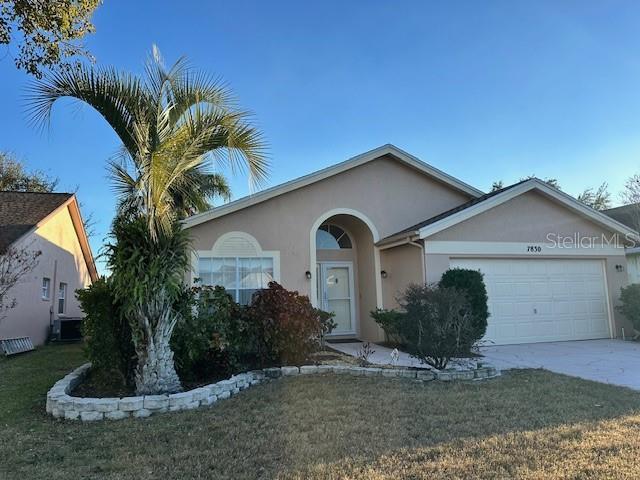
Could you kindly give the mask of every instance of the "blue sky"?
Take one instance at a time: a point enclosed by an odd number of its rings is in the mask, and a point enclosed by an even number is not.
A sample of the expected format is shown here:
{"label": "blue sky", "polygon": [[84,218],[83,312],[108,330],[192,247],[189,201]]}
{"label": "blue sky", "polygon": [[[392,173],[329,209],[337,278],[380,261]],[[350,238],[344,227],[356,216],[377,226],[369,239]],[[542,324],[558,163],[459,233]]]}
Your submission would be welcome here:
{"label": "blue sky", "polygon": [[[112,0],[99,7],[94,19],[97,30],[85,43],[99,63],[139,72],[153,42],[159,46],[168,63],[186,54],[194,65],[225,78],[244,106],[253,111],[270,145],[272,168],[270,186],[343,160],[384,143],[393,143],[427,162],[485,191],[496,178],[509,183],[529,174],[557,178],[564,189],[573,194],[607,180],[615,199],[627,176],[640,172],[640,1],[395,1],[367,0],[307,2],[271,1],[190,2],[136,1]],[[62,189],[77,190],[85,212],[92,212],[97,221],[93,249],[98,252],[113,216],[115,200],[106,175],[105,162],[118,148],[118,139],[96,112],[67,103],[57,105],[49,132],[36,132],[26,121],[22,96],[30,79],[6,58],[0,62],[0,133],[0,149],[13,151],[31,166],[60,177]],[[246,177],[231,177],[235,199],[249,192]]]}

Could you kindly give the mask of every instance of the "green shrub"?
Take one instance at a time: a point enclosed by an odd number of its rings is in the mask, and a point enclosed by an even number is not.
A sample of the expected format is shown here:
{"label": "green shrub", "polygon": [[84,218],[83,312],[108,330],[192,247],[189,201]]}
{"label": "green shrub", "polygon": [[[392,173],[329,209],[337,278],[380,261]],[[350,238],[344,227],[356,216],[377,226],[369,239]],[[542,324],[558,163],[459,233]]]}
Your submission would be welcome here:
{"label": "green shrub", "polygon": [[[485,335],[487,327],[487,323],[489,315],[488,306],[488,297],[482,273],[476,270],[454,268],[446,271],[442,276],[439,285],[446,288],[456,288],[465,292],[468,298],[472,315],[471,324],[473,331],[473,344],[479,340]],[[463,348],[468,351],[471,345]]]}
{"label": "green shrub", "polygon": [[438,369],[444,369],[449,361],[465,348],[473,343],[476,333],[472,325],[471,307],[465,292],[456,288],[442,287],[435,285],[410,285],[399,300],[402,310],[377,310],[370,314],[388,335],[399,339],[409,354]]}
{"label": "green shrub", "polygon": [[315,309],[315,312],[319,319],[320,323],[320,329],[318,337],[319,339],[319,345],[322,349],[325,347],[326,336],[330,334],[337,326],[337,323],[333,319],[336,313],[324,311],[320,309]]}
{"label": "green shrub", "polygon": [[181,313],[182,320],[177,324],[172,337],[171,346],[174,353],[174,359],[179,376],[184,380],[192,380],[226,376],[233,373],[253,368],[257,362],[250,349],[255,342],[252,337],[256,329],[248,323],[246,308],[236,303],[223,287],[211,287],[203,286],[184,292],[182,306],[178,308]]}
{"label": "green shrub", "polygon": [[85,316],[83,324],[83,333],[87,358],[92,362],[92,374],[102,379],[103,383],[119,383],[130,384],[136,362],[136,358],[131,336],[131,332],[128,322],[123,319],[120,306],[115,298],[109,281],[102,277],[87,288],[75,292]]}
{"label": "green shrub", "polygon": [[253,351],[257,354],[262,366],[273,364],[302,364],[318,346],[318,336],[322,329],[321,315],[317,309],[313,308],[307,296],[299,295],[297,291],[288,291],[276,282],[270,282],[267,289],[256,292],[248,311],[249,318],[256,330],[253,339]]}
{"label": "green shrub", "polygon": [[183,293],[181,305],[176,306],[182,320],[176,325],[171,342],[176,368],[181,379],[188,381],[216,378],[265,366],[303,363],[317,347],[321,339],[334,328],[333,314],[313,308],[307,297],[287,290],[273,281],[267,289],[257,292],[248,307],[236,304],[223,287],[198,287]]}
{"label": "green shrub", "polygon": [[621,295],[620,297],[621,305],[617,306],[617,310],[620,312],[632,323],[635,330],[640,332],[640,284],[632,284],[621,289]]}

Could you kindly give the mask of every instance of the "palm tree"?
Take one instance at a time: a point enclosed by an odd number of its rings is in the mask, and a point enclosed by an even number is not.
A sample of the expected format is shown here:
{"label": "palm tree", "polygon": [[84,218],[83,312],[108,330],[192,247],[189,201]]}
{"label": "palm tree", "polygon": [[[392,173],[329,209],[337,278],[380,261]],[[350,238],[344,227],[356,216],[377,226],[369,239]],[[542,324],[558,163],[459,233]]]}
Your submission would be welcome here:
{"label": "palm tree", "polygon": [[[61,98],[70,97],[93,107],[111,126],[122,142],[121,156],[109,163],[112,178],[120,200],[119,213],[114,224],[116,247],[130,255],[137,248],[144,262],[133,266],[120,255],[111,259],[113,283],[126,308],[125,312],[131,325],[138,359],[135,376],[137,393],[160,393],[178,390],[180,386],[174,367],[169,342],[179,314],[173,306],[188,264],[188,247],[178,222],[189,214],[207,209],[213,195],[230,196],[225,178],[211,170],[215,162],[230,167],[232,171],[248,169],[250,179],[255,186],[266,178],[268,167],[262,135],[250,122],[250,115],[238,107],[228,88],[212,77],[190,68],[183,57],[169,69],[165,68],[155,45],[146,65],[144,78],[114,70],[84,67],[58,71],[34,83],[29,96],[30,114],[37,124],[49,123],[53,105]],[[131,240],[130,232],[149,237],[143,241]]]}

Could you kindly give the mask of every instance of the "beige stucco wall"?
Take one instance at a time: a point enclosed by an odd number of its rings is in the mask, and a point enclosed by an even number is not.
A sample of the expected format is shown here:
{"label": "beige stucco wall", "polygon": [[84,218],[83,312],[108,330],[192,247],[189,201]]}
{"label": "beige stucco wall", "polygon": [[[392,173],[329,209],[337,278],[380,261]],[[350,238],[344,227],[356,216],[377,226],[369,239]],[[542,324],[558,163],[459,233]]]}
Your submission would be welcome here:
{"label": "beige stucco wall", "polygon": [[604,232],[610,234],[594,223],[576,214],[537,191],[529,191],[487,211],[473,217],[450,228],[429,237],[430,241],[443,240],[503,241],[516,242],[547,242],[547,233],[556,233],[568,236],[578,232],[584,236],[599,235]]}
{"label": "beige stucco wall", "polygon": [[[8,311],[7,317],[0,321],[0,338],[7,338],[23,336],[30,336],[35,345],[43,344],[47,339],[51,318],[58,318],[57,307],[58,286],[61,282],[67,283],[66,308],[65,315],[71,317],[83,316],[75,296],[75,290],[86,287],[92,281],[73,225],[69,210],[65,207],[52,217],[42,226],[19,241],[16,245],[32,250],[41,252],[36,268],[22,279],[10,292],[10,296],[16,298],[18,306]],[[42,300],[41,290],[43,277],[51,278],[51,294],[49,300]]]}
{"label": "beige stucco wall", "polygon": [[420,284],[424,282],[424,271],[422,261],[423,249],[414,245],[401,245],[388,249],[382,250],[381,255],[381,262],[382,270],[386,271],[387,277],[382,280],[382,288],[385,308],[398,308],[397,300],[409,284]]}
{"label": "beige stucco wall", "polygon": [[[348,209],[357,211],[371,221],[380,239],[467,201],[470,197],[389,157],[383,157],[307,186],[190,228],[195,250],[210,250],[219,236],[229,231],[244,231],[257,239],[263,250],[280,250],[280,262],[281,282],[286,288],[297,290],[304,294],[310,294],[310,281],[305,276],[306,270],[315,273],[315,265],[311,265],[310,244],[311,229],[316,221],[334,209]],[[377,306],[375,290],[363,289],[365,283],[374,284],[375,275],[379,275],[372,260],[375,255],[372,239],[371,243],[358,241],[358,268],[360,297],[358,306],[360,317]],[[364,335],[371,334],[374,341],[379,335],[377,326],[361,325]],[[355,228],[363,228],[360,222]]]}
{"label": "beige stucco wall", "polygon": [[[609,237],[611,232],[573,212],[540,193],[531,191],[430,237],[425,241],[453,241],[538,243],[549,244],[547,234],[561,235],[567,237],[578,234],[582,237],[599,237],[603,234]],[[615,334],[620,337],[622,326],[629,333],[631,325],[614,309],[619,303],[620,289],[628,284],[627,264],[622,247],[618,255],[591,255],[583,257],[593,259],[598,258],[605,261],[606,280],[613,312]],[[427,247],[425,262],[428,282],[436,282],[449,267],[450,257],[461,258],[467,257],[480,258],[533,258],[525,252],[521,255],[460,255],[430,254]],[[545,254],[544,258],[566,258],[559,249],[558,256]],[[616,271],[615,265],[623,265],[624,271],[620,272]]]}

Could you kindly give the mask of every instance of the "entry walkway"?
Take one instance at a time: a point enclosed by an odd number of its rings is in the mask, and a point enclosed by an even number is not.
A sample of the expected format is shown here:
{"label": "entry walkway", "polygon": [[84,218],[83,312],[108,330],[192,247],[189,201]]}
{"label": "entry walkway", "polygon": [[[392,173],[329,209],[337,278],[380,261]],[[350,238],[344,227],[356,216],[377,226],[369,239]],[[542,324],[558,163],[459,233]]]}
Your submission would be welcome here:
{"label": "entry walkway", "polygon": [[[375,351],[369,356],[368,361],[373,364],[380,365],[393,365],[403,367],[412,367],[416,368],[433,369],[428,365],[422,363],[417,359],[402,351],[398,351],[398,360],[394,361],[392,355],[393,349],[376,344],[371,343],[371,348]],[[329,343],[330,347],[345,354],[355,357],[357,357],[362,347],[363,342],[356,341],[347,343]],[[454,368],[461,366],[475,368],[475,361],[466,359],[455,359],[450,362],[449,367]]]}

